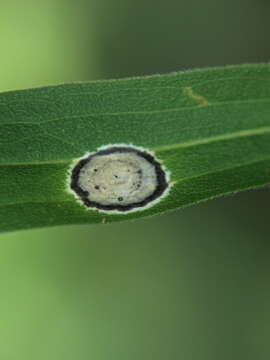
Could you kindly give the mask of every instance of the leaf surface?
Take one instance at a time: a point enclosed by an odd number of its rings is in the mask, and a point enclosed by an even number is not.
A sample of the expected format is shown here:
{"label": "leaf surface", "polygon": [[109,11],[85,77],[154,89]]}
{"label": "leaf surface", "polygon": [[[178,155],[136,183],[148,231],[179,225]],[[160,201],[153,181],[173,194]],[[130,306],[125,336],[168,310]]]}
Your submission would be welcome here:
{"label": "leaf surface", "polygon": [[[71,84],[0,93],[0,230],[5,231],[35,227],[65,224],[110,222],[161,213],[219,196],[270,184],[270,65],[242,65],[128,79]],[[66,191],[68,170],[74,160],[106,144],[133,144],[153,151],[171,173],[172,188],[169,195],[151,208],[127,214],[106,214],[86,209],[75,200],[74,196]]]}

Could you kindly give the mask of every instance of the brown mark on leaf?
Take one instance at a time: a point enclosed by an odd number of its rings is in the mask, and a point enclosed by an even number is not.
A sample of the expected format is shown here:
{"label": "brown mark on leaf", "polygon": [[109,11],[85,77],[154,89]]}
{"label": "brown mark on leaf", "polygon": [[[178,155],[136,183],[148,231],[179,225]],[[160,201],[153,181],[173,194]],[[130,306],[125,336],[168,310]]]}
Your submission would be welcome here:
{"label": "brown mark on leaf", "polygon": [[183,94],[195,101],[199,106],[208,106],[209,104],[209,103],[206,97],[203,96],[195,93],[192,88],[193,87],[186,87],[184,88],[183,89]]}

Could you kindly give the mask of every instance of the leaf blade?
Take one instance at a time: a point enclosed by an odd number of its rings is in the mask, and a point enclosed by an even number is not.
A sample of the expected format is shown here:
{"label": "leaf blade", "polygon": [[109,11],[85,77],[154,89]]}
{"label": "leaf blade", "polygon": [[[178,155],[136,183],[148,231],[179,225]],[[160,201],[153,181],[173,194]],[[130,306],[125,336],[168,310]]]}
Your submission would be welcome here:
{"label": "leaf blade", "polygon": [[[123,220],[140,216],[147,216],[186,206],[210,198],[268,184],[270,179],[270,65],[248,65],[149,77],[81,84],[72,84],[0,94],[0,127],[1,131],[0,156],[0,229],[4,231],[15,229],[71,223],[86,223]],[[130,214],[116,215],[101,214],[91,210],[86,210],[76,202],[73,196],[66,191],[67,172],[73,160],[108,143],[132,143],[154,151],[171,173],[173,185],[171,192],[162,202],[149,209]],[[221,172],[224,178],[222,183],[220,176]]]}

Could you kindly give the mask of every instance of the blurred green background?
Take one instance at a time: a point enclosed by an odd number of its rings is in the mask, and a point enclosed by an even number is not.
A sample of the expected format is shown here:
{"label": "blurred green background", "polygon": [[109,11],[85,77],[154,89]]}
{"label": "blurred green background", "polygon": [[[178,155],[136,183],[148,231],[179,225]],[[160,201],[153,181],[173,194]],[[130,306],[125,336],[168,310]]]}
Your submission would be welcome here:
{"label": "blurred green background", "polygon": [[[182,359],[186,360],[247,359],[265,360],[270,358],[270,322],[269,207],[270,199],[269,188],[209,202],[164,216],[111,225],[75,226],[16,232],[0,236],[0,360],[95,360]],[[207,66],[269,61],[270,56],[270,3],[266,0],[188,0],[88,0],[0,1],[0,91],[80,80],[91,80],[167,72]]]}

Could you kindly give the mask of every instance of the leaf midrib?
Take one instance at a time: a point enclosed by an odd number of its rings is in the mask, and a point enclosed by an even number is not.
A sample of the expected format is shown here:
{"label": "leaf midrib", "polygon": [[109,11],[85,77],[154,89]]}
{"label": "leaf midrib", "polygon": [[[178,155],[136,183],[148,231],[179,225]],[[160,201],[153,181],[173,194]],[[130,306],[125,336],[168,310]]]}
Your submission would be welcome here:
{"label": "leaf midrib", "polygon": [[[195,146],[203,145],[220,141],[226,141],[243,137],[250,137],[258,135],[262,135],[270,133],[270,125],[265,127],[258,127],[260,128],[242,130],[226,134],[218,135],[197,140],[192,140],[177,144],[166,145],[162,146],[155,147],[151,147],[150,150],[157,152],[179,149],[180,148],[182,149]],[[0,167],[3,166],[28,166],[43,165],[64,164],[68,164],[75,159],[66,160],[64,159],[60,160],[43,161],[39,162],[24,162],[4,163],[0,163]]]}

